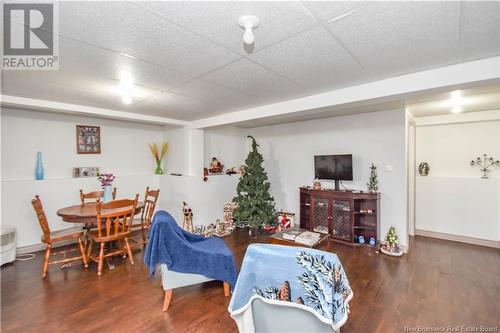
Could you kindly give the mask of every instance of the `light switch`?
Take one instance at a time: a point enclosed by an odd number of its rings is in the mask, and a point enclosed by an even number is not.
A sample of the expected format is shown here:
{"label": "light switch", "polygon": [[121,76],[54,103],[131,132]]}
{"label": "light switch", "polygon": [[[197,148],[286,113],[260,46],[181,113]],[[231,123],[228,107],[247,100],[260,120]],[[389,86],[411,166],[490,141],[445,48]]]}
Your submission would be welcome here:
{"label": "light switch", "polygon": [[394,166],[392,165],[385,165],[385,168],[387,172],[393,172],[394,170]]}

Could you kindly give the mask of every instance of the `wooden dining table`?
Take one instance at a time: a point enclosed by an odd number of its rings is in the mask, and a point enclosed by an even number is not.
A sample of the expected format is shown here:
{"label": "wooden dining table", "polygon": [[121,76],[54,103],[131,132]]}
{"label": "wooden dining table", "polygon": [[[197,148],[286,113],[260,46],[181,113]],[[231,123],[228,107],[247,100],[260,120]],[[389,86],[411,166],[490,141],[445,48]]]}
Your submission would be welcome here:
{"label": "wooden dining table", "polygon": [[[57,211],[56,214],[61,217],[64,222],[82,224],[82,228],[87,231],[93,226],[97,224],[97,202],[90,202],[88,203],[74,205],[62,208]],[[138,201],[136,209],[134,216],[140,213],[144,207],[144,202]],[[109,269],[113,270],[115,267],[110,258],[106,258],[106,263]],[[61,266],[62,269],[66,266],[71,266],[71,263]],[[107,212],[111,211],[111,209],[108,209]]]}
{"label": "wooden dining table", "polygon": [[[75,205],[62,208],[57,211],[57,215],[61,217],[63,221],[71,223],[77,223],[86,225],[91,224],[96,224],[97,214],[97,203],[93,202],[88,203]],[[139,214],[144,207],[144,202],[138,201],[136,209],[135,214]]]}

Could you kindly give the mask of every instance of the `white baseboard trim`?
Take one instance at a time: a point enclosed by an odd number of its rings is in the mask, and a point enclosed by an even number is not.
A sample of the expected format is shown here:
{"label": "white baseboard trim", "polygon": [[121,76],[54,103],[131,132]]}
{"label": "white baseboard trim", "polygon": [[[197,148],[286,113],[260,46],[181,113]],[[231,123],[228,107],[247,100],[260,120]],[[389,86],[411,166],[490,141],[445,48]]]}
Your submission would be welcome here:
{"label": "white baseboard trim", "polygon": [[488,240],[477,238],[465,236],[455,235],[450,234],[431,231],[415,229],[415,235],[452,241],[489,247],[496,248],[500,249],[500,241]]}
{"label": "white baseboard trim", "polygon": [[[27,246],[17,247],[16,252],[16,254],[24,254],[36,252],[40,251],[44,251],[46,248],[46,244],[44,243],[38,243],[40,244],[36,244]],[[72,244],[76,244],[76,240],[66,240],[68,241],[63,241],[53,244],[53,248],[55,248]]]}

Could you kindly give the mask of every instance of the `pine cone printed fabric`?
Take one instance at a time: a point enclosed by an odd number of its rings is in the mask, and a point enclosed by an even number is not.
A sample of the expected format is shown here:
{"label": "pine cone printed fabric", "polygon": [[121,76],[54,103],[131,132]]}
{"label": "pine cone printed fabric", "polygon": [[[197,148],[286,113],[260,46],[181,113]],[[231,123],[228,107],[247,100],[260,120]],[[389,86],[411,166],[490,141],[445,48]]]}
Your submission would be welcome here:
{"label": "pine cone printed fabric", "polygon": [[284,281],[278,293],[278,299],[284,301],[291,301],[291,296],[290,285],[288,281]]}

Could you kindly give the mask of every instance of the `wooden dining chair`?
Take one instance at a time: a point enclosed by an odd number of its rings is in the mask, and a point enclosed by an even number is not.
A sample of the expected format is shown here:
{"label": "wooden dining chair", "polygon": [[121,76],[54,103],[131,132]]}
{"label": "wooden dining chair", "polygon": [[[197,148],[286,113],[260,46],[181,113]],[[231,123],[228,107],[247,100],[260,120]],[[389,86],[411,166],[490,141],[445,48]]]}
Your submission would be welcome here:
{"label": "wooden dining chair", "polygon": [[[85,268],[89,267],[87,261],[82,240],[83,234],[81,228],[70,228],[51,232],[50,230],[48,221],[45,214],[41,200],[38,195],[35,195],[34,199],[32,199],[32,204],[37,215],[38,220],[43,233],[41,237],[41,241],[46,244],[46,249],[42,269],[42,277],[45,278],[47,274],[49,264],[54,264],[70,262],[78,260],[82,260]],[[78,248],[73,248],[69,250],[61,251],[52,253],[52,248],[55,243],[63,241],[69,241],[71,240],[77,240],[78,244]],[[66,253],[72,252],[78,250],[80,251],[80,256],[76,256],[68,258],[66,257]],[[50,261],[50,256],[64,255],[64,259],[54,261]]]}
{"label": "wooden dining chair", "polygon": [[[82,189],[80,189],[80,196],[81,202],[83,205],[86,201],[91,202],[95,202],[99,199],[103,198],[104,196],[104,192],[103,190],[84,193]],[[116,198],[117,188],[115,187],[112,192],[112,199],[115,200]]]}
{"label": "wooden dining chair", "polygon": [[[135,195],[135,200],[125,199],[111,201],[106,203],[101,203],[98,199],[97,204],[97,228],[88,232],[87,234],[90,240],[87,250],[87,258],[98,264],[98,276],[102,273],[103,262],[104,258],[120,255],[124,258],[128,255],[131,265],[134,265],[131,249],[128,240],[131,235],[131,227],[138,201],[138,194]],[[105,243],[115,242],[119,243],[119,249],[110,249],[108,253],[105,253]],[[94,242],[99,244],[99,250],[97,254],[92,255],[92,246]]]}
{"label": "wooden dining chair", "polygon": [[142,211],[140,219],[135,219],[131,227],[132,231],[141,230],[142,238],[142,243],[140,243],[135,239],[132,240],[137,243],[143,247],[147,245],[147,232],[151,226],[151,222],[153,215],[155,211],[157,201],[159,196],[160,190],[150,190],[148,186],[145,191],[144,200],[144,207]]}

